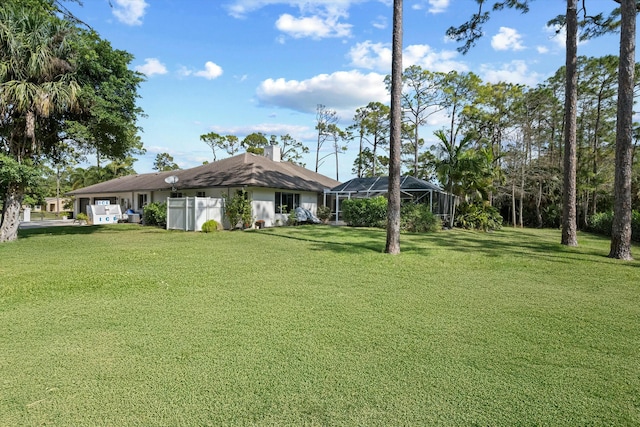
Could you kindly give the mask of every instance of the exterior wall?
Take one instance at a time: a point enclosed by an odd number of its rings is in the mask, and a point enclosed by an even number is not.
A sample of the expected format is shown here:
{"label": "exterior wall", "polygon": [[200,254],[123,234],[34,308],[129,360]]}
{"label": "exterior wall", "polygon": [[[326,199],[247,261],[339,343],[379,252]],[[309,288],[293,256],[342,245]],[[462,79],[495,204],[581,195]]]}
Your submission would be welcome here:
{"label": "exterior wall", "polygon": [[252,215],[254,219],[254,222],[258,220],[265,220],[265,227],[271,227],[276,225],[275,198],[275,190],[271,189],[254,189],[251,191],[252,205]]}
{"label": "exterior wall", "polygon": [[[45,200],[45,205],[40,207],[44,207],[45,212],[62,212],[67,210],[63,207],[71,200],[69,198],[65,198],[47,197]],[[39,210],[34,209],[34,212]]]}
{"label": "exterior wall", "polygon": [[[280,189],[258,188],[245,188],[252,200],[252,211],[253,223],[258,220],[264,220],[267,227],[277,226],[286,222],[288,215],[276,213],[275,198],[275,192],[283,192],[300,194],[300,205],[315,215],[317,211],[319,197],[317,193]],[[128,209],[132,209],[137,213],[141,213],[146,195],[146,203],[159,202],[166,202],[171,195],[171,191],[136,191],[124,193],[113,193],[77,195],[74,205],[74,215],[80,212],[80,199],[88,200],[90,204],[96,204],[97,200],[115,200],[115,204],[120,204],[123,214]],[[205,197],[216,198],[229,197],[243,188],[232,188],[178,189],[175,191],[183,197]],[[228,227],[226,219],[223,224]]]}
{"label": "exterior wall", "polygon": [[315,193],[300,193],[301,195],[300,203],[303,208],[309,210],[312,214],[316,215],[318,204],[318,195]]}

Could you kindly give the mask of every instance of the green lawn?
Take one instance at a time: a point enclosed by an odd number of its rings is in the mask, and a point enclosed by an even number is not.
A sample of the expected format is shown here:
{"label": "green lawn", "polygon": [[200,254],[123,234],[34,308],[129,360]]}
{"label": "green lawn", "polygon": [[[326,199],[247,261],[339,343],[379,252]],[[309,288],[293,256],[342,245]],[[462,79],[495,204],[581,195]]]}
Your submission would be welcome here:
{"label": "green lawn", "polygon": [[145,425],[367,426],[488,425],[640,425],[640,261],[624,262],[607,259],[608,240],[581,233],[579,248],[562,248],[558,230],[505,230],[489,234],[456,230],[427,235],[402,235],[402,255],[383,255],[385,231],[322,226],[270,229],[252,232],[182,233],[128,225],[96,227],[62,227],[22,231],[20,241],[0,246],[0,425]]}

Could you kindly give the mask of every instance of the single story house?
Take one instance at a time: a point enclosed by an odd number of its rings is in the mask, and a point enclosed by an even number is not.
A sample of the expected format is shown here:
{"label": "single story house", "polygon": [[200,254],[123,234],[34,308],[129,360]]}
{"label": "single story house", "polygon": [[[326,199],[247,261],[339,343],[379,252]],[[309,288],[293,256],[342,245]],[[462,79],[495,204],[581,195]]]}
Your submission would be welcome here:
{"label": "single story house", "polygon": [[265,147],[265,156],[248,153],[241,154],[190,169],[130,175],[71,191],[67,194],[75,197],[74,214],[85,212],[88,205],[108,203],[120,205],[123,212],[130,209],[140,213],[146,204],[153,202],[164,202],[170,197],[203,197],[220,198],[224,195],[229,197],[244,189],[251,199],[254,220],[264,220],[266,226],[274,226],[291,210],[301,206],[315,214],[318,206],[323,203],[324,191],[337,186],[339,182],[295,164],[281,161],[280,146]]}

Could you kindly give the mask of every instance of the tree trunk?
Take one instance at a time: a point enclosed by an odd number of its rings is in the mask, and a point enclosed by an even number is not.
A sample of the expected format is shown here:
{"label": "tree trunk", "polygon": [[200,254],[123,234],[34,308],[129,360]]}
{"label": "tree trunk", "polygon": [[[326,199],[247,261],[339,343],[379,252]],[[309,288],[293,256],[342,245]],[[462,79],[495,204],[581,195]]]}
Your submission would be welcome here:
{"label": "tree trunk", "polygon": [[391,254],[400,254],[400,204],[401,200],[400,189],[401,159],[401,141],[402,113],[401,109],[402,83],[402,69],[403,7],[403,0],[394,0],[393,7],[392,65],[391,76],[391,99],[390,148],[388,201],[387,224],[387,236],[385,252]]}
{"label": "tree trunk", "polygon": [[621,0],[621,23],[618,86],[615,168],[614,193],[614,214],[611,243],[609,257],[619,259],[632,260],[631,249],[631,190],[633,139],[633,101],[635,54],[636,20],[636,0]]}
{"label": "tree trunk", "polygon": [[536,212],[537,224],[537,228],[542,228],[543,226],[543,219],[541,211],[541,205],[543,194],[543,192],[542,181],[539,181],[538,195],[536,201]]}
{"label": "tree trunk", "polygon": [[566,23],[567,27],[566,44],[566,75],[565,108],[566,125],[565,130],[563,200],[563,215],[561,244],[569,246],[577,246],[576,193],[576,149],[577,125],[577,0],[567,0],[567,8]]}
{"label": "tree trunk", "polygon": [[512,224],[514,228],[517,227],[516,207],[515,186],[515,180],[512,184]]}
{"label": "tree trunk", "polygon": [[0,226],[0,243],[2,243],[16,240],[18,236],[19,218],[20,210],[23,198],[23,194],[22,190],[12,185],[7,191],[4,201],[4,205],[2,218],[2,222]]}

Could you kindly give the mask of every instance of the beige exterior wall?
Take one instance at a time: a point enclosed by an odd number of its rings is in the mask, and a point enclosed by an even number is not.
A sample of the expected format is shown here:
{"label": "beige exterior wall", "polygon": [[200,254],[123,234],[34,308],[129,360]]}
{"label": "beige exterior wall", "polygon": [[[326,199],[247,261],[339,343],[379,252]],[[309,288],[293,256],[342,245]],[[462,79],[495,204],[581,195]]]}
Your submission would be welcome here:
{"label": "beige exterior wall", "polygon": [[[246,188],[252,200],[252,211],[253,223],[258,220],[264,220],[267,227],[275,226],[286,222],[288,215],[276,213],[275,198],[275,193],[280,192],[300,194],[300,205],[316,215],[318,196],[315,192],[309,192],[262,188]],[[85,204],[88,198],[89,204],[95,204],[97,200],[111,200],[120,205],[123,213],[130,208],[137,212],[141,212],[145,203],[159,202],[166,202],[167,198],[171,196],[171,191],[135,191],[124,193],[90,194],[77,196],[74,205],[74,215],[80,212],[80,200],[85,199]],[[224,196],[231,196],[243,188],[216,188],[175,190],[182,197],[205,197],[220,198]]]}

